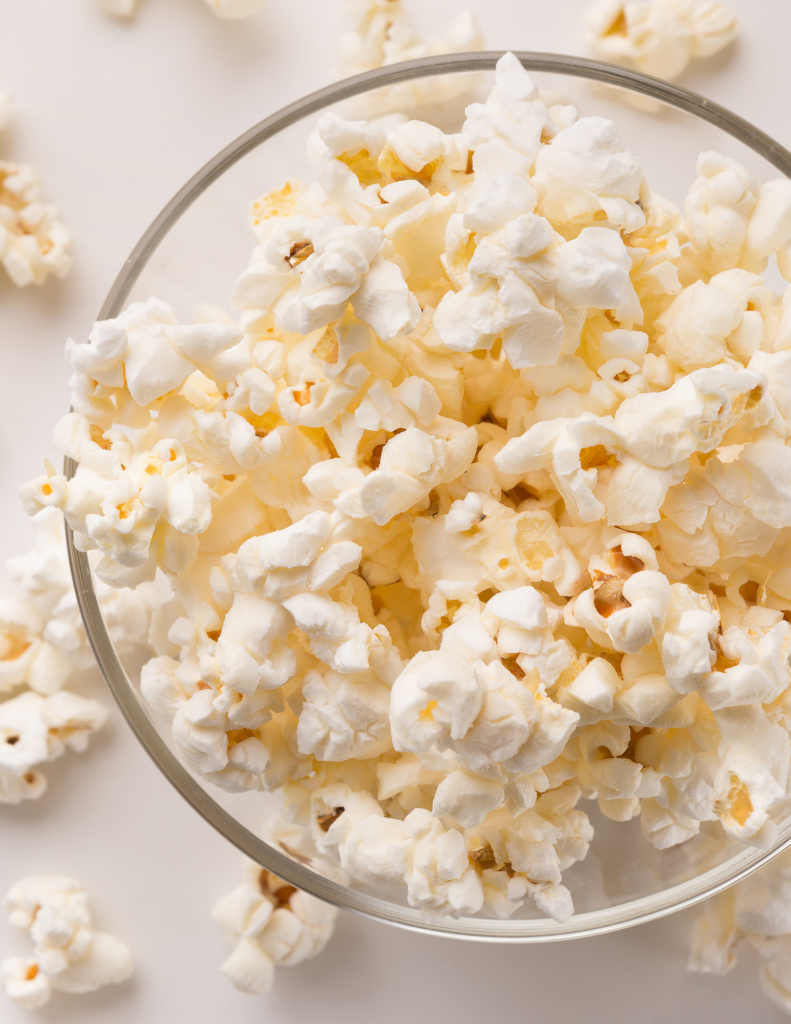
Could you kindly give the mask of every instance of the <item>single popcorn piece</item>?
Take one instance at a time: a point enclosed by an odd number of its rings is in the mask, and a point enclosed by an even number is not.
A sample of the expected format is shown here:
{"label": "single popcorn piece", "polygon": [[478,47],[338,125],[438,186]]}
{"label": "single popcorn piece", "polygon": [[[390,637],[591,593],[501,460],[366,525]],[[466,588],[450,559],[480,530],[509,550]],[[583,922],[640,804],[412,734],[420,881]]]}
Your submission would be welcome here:
{"label": "single popcorn piece", "polygon": [[[412,117],[404,94],[398,115],[371,122],[324,112],[307,142],[316,181],[289,179],[250,204],[255,247],[229,298],[233,313],[201,305],[187,324],[157,298],[135,304],[68,347],[73,409],[56,427],[54,446],[79,465],[71,480],[51,468],[20,492],[43,541],[12,570],[27,596],[0,609],[0,684],[19,739],[6,750],[8,799],[20,800],[42,786],[35,769],[55,748],[41,709],[70,698],[58,687],[85,656],[85,640],[55,534],[65,519],[100,580],[99,600],[116,645],[154,651],[141,672],[142,698],[167,722],[176,754],[197,778],[232,793],[280,792],[283,806],[269,838],[279,850],[343,885],[390,889],[428,920],[479,914],[502,919],[535,910],[562,924],[575,912],[565,873],[596,842],[583,800],[613,822],[629,822],[658,853],[688,842],[693,858],[732,841],[768,850],[776,842],[791,760],[791,454],[791,289],[773,294],[770,259],[785,273],[791,227],[791,189],[784,179],[763,183],[730,158],[703,153],[683,211],[653,191],[612,120],[545,103],[516,56],[499,59],[491,95],[468,106],[460,133]],[[320,949],[332,924],[324,908],[252,867],[250,879],[216,911],[235,949],[223,970],[246,991],[267,991],[276,963],[292,963]],[[404,25],[399,3],[378,1],[354,7],[359,61],[392,59]],[[761,938],[770,989],[786,984],[780,932]],[[700,959],[727,963],[727,914],[708,925]],[[716,37],[717,7],[678,4],[672,16]],[[624,7],[624,34],[638,15]]]}
{"label": "single popcorn piece", "polygon": [[73,263],[69,252],[72,240],[70,231],[60,219],[56,207],[44,201],[41,179],[30,165],[0,161],[0,262],[11,280],[17,287],[25,287],[31,284],[42,285],[51,274],[63,280],[68,274]]}
{"label": "single popcorn piece", "polygon": [[320,954],[333,934],[337,912],[335,908],[295,888],[253,862],[247,861],[245,865],[245,882],[215,904],[212,915],[234,950],[220,968],[239,990],[252,994],[265,994],[271,990],[276,966],[293,966]]}
{"label": "single popcorn piece", "polygon": [[57,759],[68,749],[78,752],[86,751],[90,735],[105,724],[108,712],[101,704],[61,689],[45,697],[31,690],[0,703],[0,803],[17,803],[27,799],[38,799],[47,787],[47,780],[37,768],[44,763]]}
{"label": "single popcorn piece", "polygon": [[692,58],[704,58],[714,55],[731,43],[739,33],[739,24],[735,14],[726,5],[706,0],[648,0],[642,3],[631,0],[598,0],[587,11],[588,43],[596,55],[606,61],[634,68],[647,74],[672,80],[682,73]]}
{"label": "single popcorn piece", "polygon": [[[380,67],[413,59],[453,53],[464,53],[484,49],[482,34],[472,13],[466,10],[457,13],[443,36],[432,38],[421,35],[412,24],[406,4],[401,0],[345,0],[347,30],[340,36],[338,65],[335,75],[336,79],[355,76]],[[380,89],[372,99],[358,98],[353,107],[364,116],[373,116],[428,102],[440,102],[451,98],[464,88],[464,84],[454,80],[464,76],[452,76],[452,81],[417,82]]]}
{"label": "single popcorn piece", "polygon": [[10,957],[0,963],[0,986],[9,999],[26,1009],[37,1009],[45,1005],[56,991],[73,994],[88,993],[109,984],[118,984],[130,977],[134,969],[129,947],[115,937],[95,930],[88,906],[88,896],[80,884],[67,878],[52,876],[34,876],[16,883],[5,897],[10,923],[20,929],[28,931],[33,942],[33,954],[30,958]]}

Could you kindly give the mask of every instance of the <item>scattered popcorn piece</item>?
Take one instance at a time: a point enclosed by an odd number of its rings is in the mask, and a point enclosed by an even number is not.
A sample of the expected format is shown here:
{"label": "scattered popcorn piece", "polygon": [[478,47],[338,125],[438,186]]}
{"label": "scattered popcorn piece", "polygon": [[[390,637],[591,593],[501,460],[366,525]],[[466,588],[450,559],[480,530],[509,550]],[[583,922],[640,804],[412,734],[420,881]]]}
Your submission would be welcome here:
{"label": "scattered popcorn piece", "polygon": [[323,950],[333,933],[337,909],[295,888],[253,862],[245,861],[245,883],[217,901],[211,914],[234,950],[220,969],[241,991],[253,994],[263,994],[271,991],[276,966],[293,966],[318,955]]}
{"label": "scattered popcorn piece", "polygon": [[730,44],[739,33],[739,24],[735,14],[725,5],[707,0],[650,0],[640,3],[623,0],[598,0],[588,9],[589,44],[597,56],[606,61],[630,67],[660,78],[673,79],[682,73],[692,58],[712,56]]}
{"label": "scattered popcorn piece", "polygon": [[0,964],[0,986],[9,999],[28,1010],[45,1006],[55,991],[77,994],[90,992],[109,984],[119,984],[132,975],[133,965],[129,948],[115,937],[95,930],[88,906],[88,896],[80,884],[67,878],[42,876],[27,878],[17,883],[9,890],[5,900],[11,925],[29,931],[34,947],[31,958],[9,957]]}
{"label": "scattered popcorn piece", "polygon": [[0,262],[16,287],[24,287],[31,284],[42,285],[51,273],[62,280],[69,274],[72,262],[69,252],[71,245],[71,233],[60,219],[56,207],[43,201],[41,178],[29,165],[0,161]]}
{"label": "scattered popcorn piece", "polygon": [[86,750],[90,735],[106,723],[107,710],[96,701],[90,700],[64,690],[46,696],[30,691],[0,703],[0,803],[18,803],[26,799],[37,799],[46,790],[47,781],[36,766],[56,759],[69,749],[79,752]]}
{"label": "scattered popcorn piece", "polygon": [[[485,48],[481,32],[472,13],[464,9],[454,16],[444,36],[434,39],[420,35],[412,25],[402,0],[346,0],[347,29],[340,37],[337,79],[354,76],[384,66],[418,58],[475,51]],[[381,114],[427,102],[440,102],[456,95],[465,84],[439,79],[428,84],[422,81],[378,90],[372,101],[355,103],[355,109],[365,116]]]}

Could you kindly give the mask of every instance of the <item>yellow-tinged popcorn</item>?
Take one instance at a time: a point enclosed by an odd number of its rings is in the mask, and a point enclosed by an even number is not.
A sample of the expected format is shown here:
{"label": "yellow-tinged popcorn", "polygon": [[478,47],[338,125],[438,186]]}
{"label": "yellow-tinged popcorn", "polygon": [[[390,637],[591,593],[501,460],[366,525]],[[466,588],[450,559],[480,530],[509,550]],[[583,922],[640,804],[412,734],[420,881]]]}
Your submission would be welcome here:
{"label": "yellow-tinged popcorn", "polygon": [[[176,751],[192,772],[229,791],[282,790],[290,847],[345,882],[404,886],[407,901],[429,917],[481,913],[507,918],[527,900],[560,922],[574,913],[562,872],[587,852],[594,828],[577,802],[592,799],[613,822],[638,818],[645,839],[661,851],[705,831],[759,846],[771,845],[791,763],[791,488],[791,289],[776,297],[760,275],[776,252],[782,271],[791,227],[787,182],[760,183],[731,159],[703,153],[685,213],[652,192],[611,121],[545,105],[517,58],[503,57],[489,99],[469,106],[463,130],[454,136],[406,116],[372,123],[325,113],[308,143],[319,184],[290,180],[251,205],[256,247],[232,294],[238,317],[202,306],[189,326],[155,298],[95,327],[86,345],[69,342],[74,409],[56,429],[56,446],[80,464],[72,481],[52,471],[22,489],[27,509],[45,517],[60,508],[108,587],[160,587],[141,684],[145,699],[170,722]],[[223,912],[236,950],[224,968],[242,988],[265,990],[274,969],[318,935],[258,884],[239,890]],[[0,679],[32,681],[48,643],[59,657],[74,639],[67,607],[43,623],[16,607],[0,618],[7,652]],[[360,6],[360,30],[376,36],[381,5]]]}

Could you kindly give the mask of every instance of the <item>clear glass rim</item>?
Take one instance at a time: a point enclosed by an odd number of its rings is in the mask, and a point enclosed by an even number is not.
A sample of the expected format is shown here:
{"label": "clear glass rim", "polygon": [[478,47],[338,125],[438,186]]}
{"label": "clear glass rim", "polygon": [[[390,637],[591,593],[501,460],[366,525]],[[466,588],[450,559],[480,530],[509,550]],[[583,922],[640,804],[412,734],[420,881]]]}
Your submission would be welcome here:
{"label": "clear glass rim", "polygon": [[[147,715],[108,635],[99,607],[87,554],[76,549],[70,529],[66,526],[66,539],[75,593],[91,646],[105,681],[126,720],[150,758],[183,798],[216,830],[251,859],[301,889],[340,908],[413,930],[475,941],[547,942],[604,934],[636,925],[685,909],[733,885],[791,847],[791,823],[782,829],[777,843],[770,850],[746,849],[721,865],[659,893],[601,910],[575,915],[563,925],[546,918],[502,921],[472,918],[426,922],[418,909],[395,905],[324,878],[269,845],[235,819],[203,789],[174,756]],[[119,315],[135,282],[156,248],[180,216],[214,181],[249,152],[290,125],[318,111],[364,92],[421,77],[492,70],[505,50],[424,58],[377,69],[323,88],[269,116],[231,143],[194,175],[163,209],[133,250],[113,284],[100,311],[99,320]],[[791,153],[746,120],[694,92],[635,71],[579,57],[537,52],[513,51],[527,70],[563,74],[608,84],[642,94],[707,121],[748,146],[785,175],[791,178]],[[68,480],[76,473],[77,463],[66,457],[63,470]]]}

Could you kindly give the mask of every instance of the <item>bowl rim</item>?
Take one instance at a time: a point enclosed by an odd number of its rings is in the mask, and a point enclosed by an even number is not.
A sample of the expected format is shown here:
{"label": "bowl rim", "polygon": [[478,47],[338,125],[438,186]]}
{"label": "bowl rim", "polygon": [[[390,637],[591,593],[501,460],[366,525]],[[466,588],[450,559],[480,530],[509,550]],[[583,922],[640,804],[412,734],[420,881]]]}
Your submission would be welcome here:
{"label": "bowl rim", "polygon": [[[113,646],[100,611],[87,554],[76,549],[71,529],[64,527],[75,594],[93,652],[108,687],[133,733],[167,780],[209,824],[248,857],[299,888],[335,906],[411,930],[477,941],[512,942],[547,942],[605,934],[662,917],[691,906],[737,883],[791,846],[791,822],[782,829],[775,845],[769,850],[746,848],[724,863],[668,889],[604,909],[576,915],[561,925],[548,918],[503,921],[481,918],[426,920],[418,909],[398,905],[334,882],[298,863],[251,832],[211,797],[175,757],[149,718]],[[486,51],[423,58],[376,69],[322,88],[272,114],[233,141],[208,162],[176,193],[147,229],[119,272],[98,314],[101,321],[118,315],[145,265],[175,222],[214,181],[252,150],[287,127],[326,107],[376,88],[442,74],[491,71],[506,51]],[[526,70],[562,74],[607,84],[644,95],[704,120],[745,144],[786,176],[791,178],[791,153],[751,123],[699,94],[636,71],[581,57],[539,52],[513,51]],[[64,458],[64,474],[71,480],[78,465],[73,459]]]}

